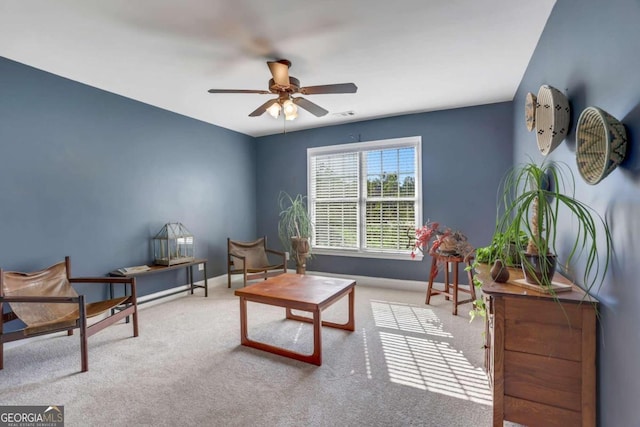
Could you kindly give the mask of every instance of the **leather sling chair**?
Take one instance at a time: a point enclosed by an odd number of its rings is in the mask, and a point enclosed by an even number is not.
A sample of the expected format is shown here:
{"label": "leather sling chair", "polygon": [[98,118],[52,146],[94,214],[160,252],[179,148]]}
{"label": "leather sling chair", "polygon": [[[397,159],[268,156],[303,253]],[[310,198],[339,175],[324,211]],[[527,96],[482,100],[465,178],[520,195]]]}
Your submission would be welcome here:
{"label": "leather sling chair", "polygon": [[[36,336],[64,331],[71,336],[74,329],[80,329],[81,365],[82,372],[88,371],[88,361],[87,338],[108,326],[132,315],[133,336],[138,337],[138,323],[135,278],[97,277],[85,277],[71,278],[70,260],[67,256],[64,261],[43,270],[31,273],[0,271],[0,346],[0,369],[3,369],[3,349],[4,343]],[[78,295],[71,285],[76,283],[121,284],[125,287],[124,296],[102,301],[86,303],[84,295]],[[6,323],[17,319],[24,323],[22,328],[9,332],[3,332]],[[101,315],[105,318],[88,325],[87,319]],[[5,314],[3,304],[7,302],[11,309]]]}
{"label": "leather sling chair", "polygon": [[[246,286],[248,280],[272,277],[287,272],[285,252],[283,252],[267,248],[267,242],[266,235],[252,242],[247,242],[235,241],[228,238],[228,287],[231,288],[231,278],[232,274],[242,274],[244,278],[244,286]],[[274,264],[271,264],[267,255],[272,253],[272,257],[278,261]]]}

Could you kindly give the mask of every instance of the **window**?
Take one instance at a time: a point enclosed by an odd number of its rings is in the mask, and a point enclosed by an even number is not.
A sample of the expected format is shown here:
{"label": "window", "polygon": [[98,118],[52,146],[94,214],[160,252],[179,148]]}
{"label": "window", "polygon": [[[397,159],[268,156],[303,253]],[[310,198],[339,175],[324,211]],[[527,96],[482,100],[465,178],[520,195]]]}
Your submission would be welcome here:
{"label": "window", "polygon": [[309,207],[314,226],[313,248],[315,253],[323,254],[394,258],[405,258],[410,252],[408,233],[413,237],[413,230],[422,223],[421,162],[421,137],[395,139],[348,144],[308,149],[308,196]]}

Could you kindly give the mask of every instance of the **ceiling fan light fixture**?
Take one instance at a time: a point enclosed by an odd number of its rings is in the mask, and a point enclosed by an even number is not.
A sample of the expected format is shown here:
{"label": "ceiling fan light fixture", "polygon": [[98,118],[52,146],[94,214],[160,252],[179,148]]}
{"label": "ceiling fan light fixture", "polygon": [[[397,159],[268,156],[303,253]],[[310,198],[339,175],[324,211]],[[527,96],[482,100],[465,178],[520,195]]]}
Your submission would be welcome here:
{"label": "ceiling fan light fixture", "polygon": [[272,76],[269,81],[268,90],[234,89],[209,89],[208,92],[214,94],[224,94],[235,93],[250,94],[277,95],[277,98],[269,100],[250,113],[248,117],[258,117],[267,112],[276,119],[282,114],[286,120],[295,120],[298,116],[298,107],[318,117],[322,117],[330,112],[301,96],[290,97],[297,94],[302,95],[357,93],[357,86],[353,83],[344,83],[301,87],[299,79],[289,75],[288,70],[292,63],[284,58],[276,61],[266,61]]}
{"label": "ceiling fan light fixture", "polygon": [[267,111],[273,118],[277,119],[279,116],[282,108],[278,102],[274,102],[267,110]]}
{"label": "ceiling fan light fixture", "polygon": [[287,115],[286,113],[285,115],[285,119],[290,121],[293,120],[298,117],[298,115],[297,111],[295,111],[292,113]]}
{"label": "ceiling fan light fixture", "polygon": [[283,102],[282,106],[283,112],[285,115],[286,120],[292,120],[296,118],[298,116],[297,111],[297,107],[293,102],[291,99],[288,99]]}

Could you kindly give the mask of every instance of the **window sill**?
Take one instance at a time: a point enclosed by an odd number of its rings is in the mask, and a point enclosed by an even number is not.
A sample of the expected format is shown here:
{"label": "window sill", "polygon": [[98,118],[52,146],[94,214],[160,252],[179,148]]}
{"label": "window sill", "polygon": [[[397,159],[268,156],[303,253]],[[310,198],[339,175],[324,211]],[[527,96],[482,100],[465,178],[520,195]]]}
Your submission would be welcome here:
{"label": "window sill", "polygon": [[414,261],[421,261],[424,256],[419,250],[416,254],[414,259],[412,258],[410,252],[384,252],[347,250],[341,250],[321,248],[312,248],[312,255],[322,255],[337,256],[352,257],[395,260]]}

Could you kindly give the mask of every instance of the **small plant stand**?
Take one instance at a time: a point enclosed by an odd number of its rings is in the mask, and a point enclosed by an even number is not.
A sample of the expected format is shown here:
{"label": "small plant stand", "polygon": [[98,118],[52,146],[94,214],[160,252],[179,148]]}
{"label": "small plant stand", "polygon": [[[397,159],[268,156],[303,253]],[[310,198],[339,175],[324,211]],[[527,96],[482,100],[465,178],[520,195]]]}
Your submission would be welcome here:
{"label": "small plant stand", "polygon": [[[472,270],[468,269],[468,277],[469,283],[468,287],[464,285],[459,286],[459,264],[470,266],[473,259],[471,256],[464,258],[458,255],[450,255],[434,252],[430,252],[432,259],[431,268],[429,274],[429,279],[426,296],[426,305],[430,304],[431,296],[441,294],[445,295],[446,300],[453,300],[453,307],[452,311],[453,315],[457,315],[457,306],[463,304],[473,302],[476,298],[475,290],[473,283]],[[433,281],[437,275],[438,265],[443,265],[445,275],[444,290],[433,289]],[[471,295],[471,299],[458,300],[458,292],[463,292]],[[453,282],[450,284],[449,270],[449,266],[452,266],[453,276]]]}

